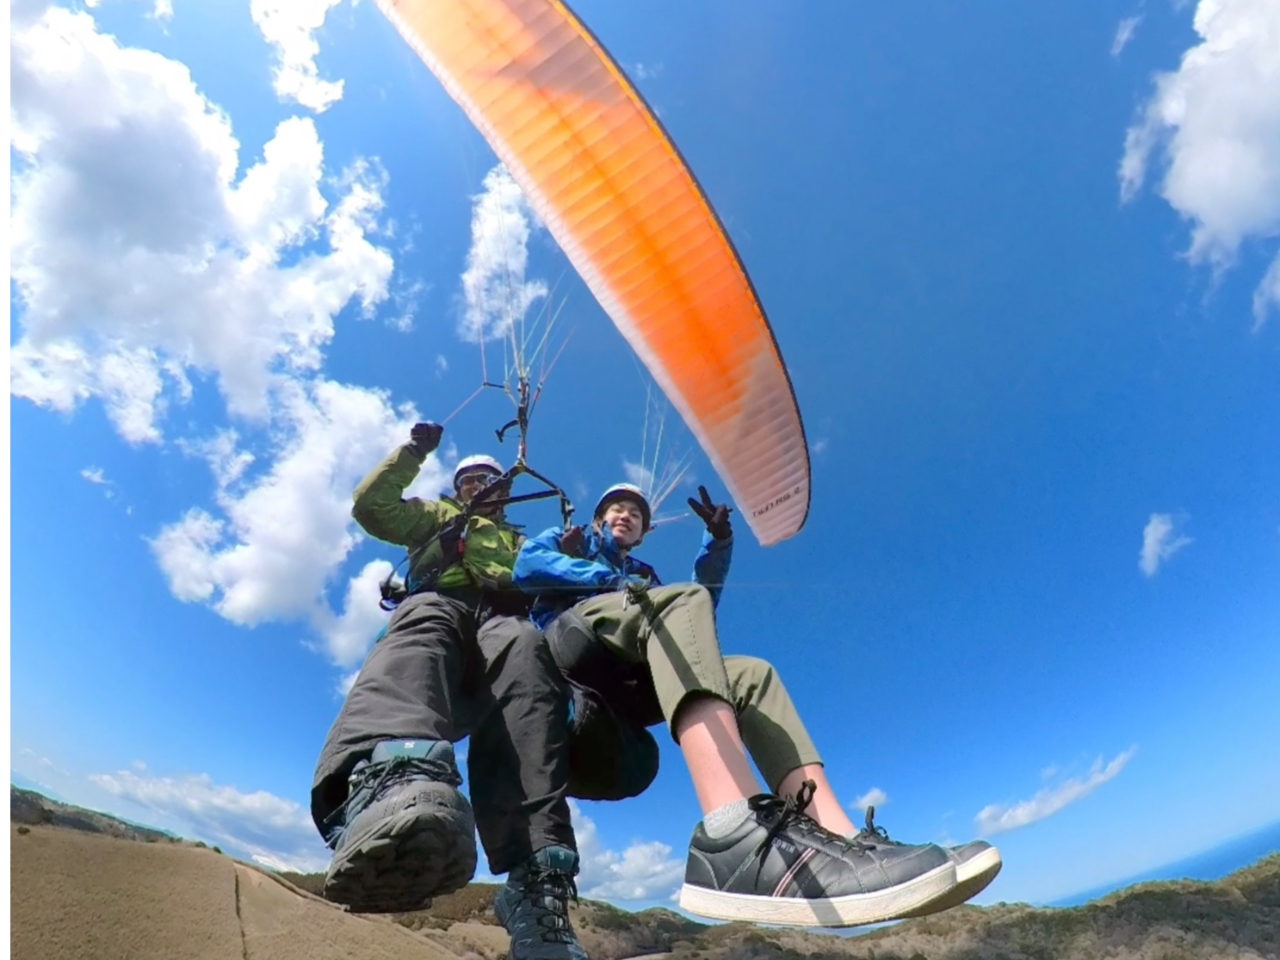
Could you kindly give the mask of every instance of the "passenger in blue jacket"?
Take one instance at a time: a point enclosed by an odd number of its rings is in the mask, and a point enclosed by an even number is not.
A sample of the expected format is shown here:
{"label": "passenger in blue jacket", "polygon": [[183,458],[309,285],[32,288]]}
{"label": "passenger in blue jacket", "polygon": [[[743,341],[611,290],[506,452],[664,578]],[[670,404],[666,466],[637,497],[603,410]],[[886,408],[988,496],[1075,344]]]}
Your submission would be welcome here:
{"label": "passenger in blue jacket", "polygon": [[[943,909],[969,898],[994,877],[989,843],[948,851],[936,846],[890,843],[879,827],[857,832],[832,791],[819,756],[773,666],[755,657],[723,657],[716,632],[715,611],[730,564],[733,542],[728,505],[713,503],[705,488],[689,504],[707,526],[691,582],[663,586],[654,569],[631,555],[651,526],[651,506],[641,489],[618,483],[599,498],[590,527],[554,528],[523,542],[513,570],[513,584],[536,596],[531,618],[546,632],[555,654],[566,623],[581,625],[593,643],[610,651],[619,671],[646,668],[656,706],[686,760],[704,817],[692,836],[680,904],[691,912],[711,917],[805,926],[850,926]],[[986,873],[977,889],[957,884],[961,858]],[[578,654],[556,657],[572,683]],[[770,793],[760,793],[748,754],[766,780]]]}

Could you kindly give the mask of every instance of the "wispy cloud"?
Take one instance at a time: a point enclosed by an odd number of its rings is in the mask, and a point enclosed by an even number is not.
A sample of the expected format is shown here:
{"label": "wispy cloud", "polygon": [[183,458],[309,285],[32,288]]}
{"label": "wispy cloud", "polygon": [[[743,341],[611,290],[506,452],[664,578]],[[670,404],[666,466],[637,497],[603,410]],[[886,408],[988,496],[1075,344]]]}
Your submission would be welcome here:
{"label": "wispy cloud", "polygon": [[1138,28],[1144,17],[1140,14],[1120,20],[1110,48],[1111,57],[1118,57],[1135,35]]}
{"label": "wispy cloud", "polygon": [[642,464],[633,462],[623,459],[623,470],[626,481],[646,491],[653,490],[654,475],[652,469]]}
{"label": "wispy cloud", "polygon": [[1019,802],[1010,806],[995,804],[984,807],[974,818],[980,835],[989,836],[1019,828],[1046,818],[1086,796],[1119,774],[1136,752],[1136,746],[1120,754],[1104,766],[1101,756],[1096,759],[1087,776],[1080,778],[1070,778],[1055,786],[1040,790],[1029,800]]}
{"label": "wispy cloud", "polygon": [[[1152,157],[1157,155],[1165,166],[1158,193],[1193,227],[1187,256],[1192,263],[1207,263],[1219,274],[1234,265],[1240,245],[1247,240],[1267,244],[1280,234],[1280,82],[1280,4],[1250,0],[1200,0],[1192,20],[1200,42],[1185,52],[1177,70],[1156,74],[1153,93],[1126,134],[1119,172],[1121,201],[1130,201],[1143,186]],[[1263,282],[1256,288],[1253,305],[1255,330],[1273,309],[1280,308],[1280,255],[1277,251]]]}
{"label": "wispy cloud", "polygon": [[654,79],[662,75],[664,71],[664,64],[660,62],[649,64],[638,62],[634,64],[633,71],[637,79],[642,80]]}
{"label": "wispy cloud", "polygon": [[1192,539],[1177,530],[1184,522],[1183,518],[1175,518],[1169,514],[1151,514],[1143,532],[1143,540],[1139,555],[1139,568],[1145,576],[1152,577],[1157,573],[1161,565],[1194,541]]}
{"label": "wispy cloud", "polygon": [[206,773],[176,777],[155,777],[127,771],[112,774],[93,774],[89,779],[110,794],[126,799],[187,825],[195,836],[272,868],[312,872],[324,869],[329,856],[308,813],[299,803],[263,791],[243,792],[234,787],[216,784]]}
{"label": "wispy cloud", "polygon": [[80,475],[88,482],[95,485],[104,485],[110,482],[106,480],[103,468],[91,466],[85,468],[80,471]]}
{"label": "wispy cloud", "polygon": [[889,801],[888,795],[881,788],[875,786],[849,804],[852,809],[864,811],[870,806],[881,807]]}

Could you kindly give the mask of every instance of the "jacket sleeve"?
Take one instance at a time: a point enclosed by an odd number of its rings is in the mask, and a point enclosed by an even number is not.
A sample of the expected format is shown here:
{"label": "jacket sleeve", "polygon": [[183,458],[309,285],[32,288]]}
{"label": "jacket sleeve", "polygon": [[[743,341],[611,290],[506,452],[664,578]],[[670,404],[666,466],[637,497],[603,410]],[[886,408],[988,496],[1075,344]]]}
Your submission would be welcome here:
{"label": "jacket sleeve", "polygon": [[570,590],[613,586],[620,573],[605,563],[566,555],[559,550],[559,539],[563,532],[558,526],[524,541],[519,550],[513,570],[513,585],[527,592],[534,593],[556,589]]}
{"label": "jacket sleeve", "polygon": [[369,535],[387,542],[408,547],[423,542],[435,534],[447,519],[439,503],[418,498],[401,499],[403,492],[418,475],[423,461],[407,443],[396,449],[362,480],[354,492],[352,516]]}
{"label": "jacket sleeve", "polygon": [[723,540],[717,540],[708,533],[704,533],[702,547],[694,562],[694,581],[708,589],[714,605],[718,605],[724,583],[727,578],[731,562],[733,543],[732,536]]}

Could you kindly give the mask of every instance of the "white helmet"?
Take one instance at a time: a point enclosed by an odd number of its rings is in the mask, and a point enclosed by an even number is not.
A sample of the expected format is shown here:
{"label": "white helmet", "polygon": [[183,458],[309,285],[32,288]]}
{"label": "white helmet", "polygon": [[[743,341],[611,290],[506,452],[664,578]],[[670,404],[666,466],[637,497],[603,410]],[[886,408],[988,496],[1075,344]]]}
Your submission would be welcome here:
{"label": "white helmet", "polygon": [[650,528],[651,516],[651,506],[645,494],[641,488],[633,484],[627,483],[619,483],[608,488],[599,499],[594,510],[593,519],[601,518],[606,508],[613,502],[624,499],[635,501],[639,506],[642,517],[643,530],[647,532]]}
{"label": "white helmet", "polygon": [[486,455],[473,455],[464,458],[458,463],[453,476],[454,485],[456,490],[460,477],[465,473],[472,472],[478,470],[484,470],[492,473],[496,476],[500,476],[504,471],[500,463],[495,459]]}

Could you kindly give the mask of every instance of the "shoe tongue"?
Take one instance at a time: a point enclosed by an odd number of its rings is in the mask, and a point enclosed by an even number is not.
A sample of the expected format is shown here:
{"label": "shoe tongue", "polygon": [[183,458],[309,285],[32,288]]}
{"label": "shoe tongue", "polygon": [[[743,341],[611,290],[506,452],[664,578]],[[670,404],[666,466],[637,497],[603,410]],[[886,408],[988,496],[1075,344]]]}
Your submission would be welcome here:
{"label": "shoe tongue", "polygon": [[557,872],[572,876],[576,872],[578,864],[578,856],[572,849],[558,845],[541,848],[533,855],[532,860],[543,869]]}
{"label": "shoe tongue", "polygon": [[453,745],[447,741],[419,739],[415,740],[383,740],[374,747],[371,762],[376,763],[399,757],[422,759],[430,757],[452,763],[454,758]]}

